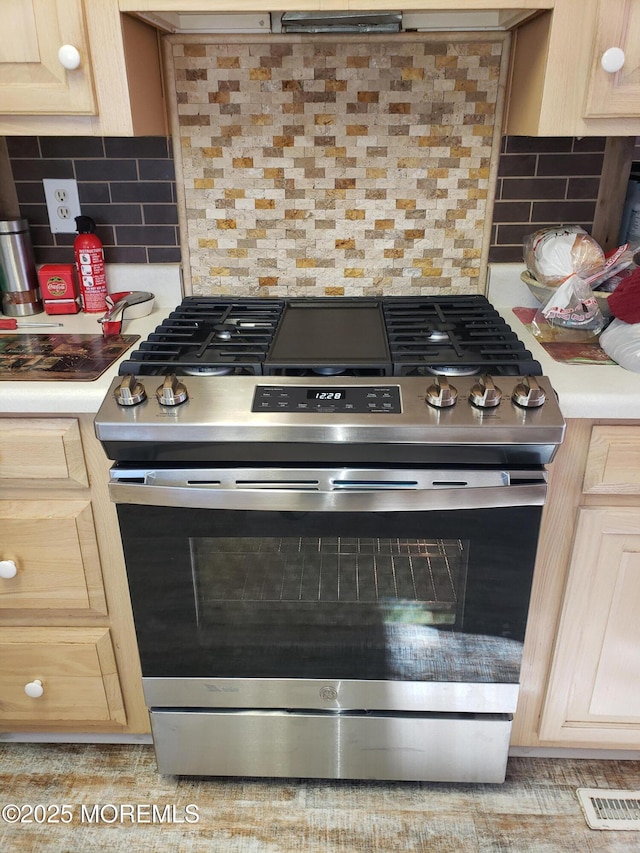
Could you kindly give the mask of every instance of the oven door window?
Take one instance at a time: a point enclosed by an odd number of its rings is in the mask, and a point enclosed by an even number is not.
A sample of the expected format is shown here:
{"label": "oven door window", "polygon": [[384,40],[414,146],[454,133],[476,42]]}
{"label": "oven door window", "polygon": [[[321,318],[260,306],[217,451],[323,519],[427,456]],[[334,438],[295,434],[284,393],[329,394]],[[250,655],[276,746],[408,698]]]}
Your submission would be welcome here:
{"label": "oven door window", "polygon": [[190,510],[130,506],[119,508],[131,592],[144,675],[157,677],[183,675],[204,677],[358,679],[372,680],[516,682],[518,678],[537,535],[538,507],[407,513],[286,513]]}

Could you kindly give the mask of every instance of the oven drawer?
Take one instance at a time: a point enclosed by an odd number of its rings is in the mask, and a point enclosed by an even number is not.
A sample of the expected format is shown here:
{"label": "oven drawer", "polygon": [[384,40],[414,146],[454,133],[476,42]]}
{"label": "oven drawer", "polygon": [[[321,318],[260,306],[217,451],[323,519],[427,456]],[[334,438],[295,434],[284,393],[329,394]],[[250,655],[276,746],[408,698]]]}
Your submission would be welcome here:
{"label": "oven drawer", "polygon": [[206,711],[151,710],[151,720],[159,772],[163,774],[266,777],[345,778],[414,781],[504,782],[512,720],[511,715],[431,714],[332,713],[240,710]]}

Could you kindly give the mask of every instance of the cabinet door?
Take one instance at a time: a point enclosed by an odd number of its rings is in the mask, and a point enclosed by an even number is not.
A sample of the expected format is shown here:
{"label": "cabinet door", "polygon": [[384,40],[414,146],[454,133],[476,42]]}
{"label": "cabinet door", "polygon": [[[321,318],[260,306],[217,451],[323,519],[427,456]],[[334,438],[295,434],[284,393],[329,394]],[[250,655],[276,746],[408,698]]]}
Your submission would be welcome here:
{"label": "cabinet door", "polygon": [[0,560],[4,561],[3,570],[0,574],[0,610],[71,610],[75,613],[82,611],[106,614],[107,610],[101,576],[99,555],[91,506],[87,501],[66,501],[0,501]]}
{"label": "cabinet door", "polygon": [[[2,0],[3,36],[0,40],[0,114],[94,114],[96,110],[83,12],[82,0]],[[58,59],[58,49],[65,44],[73,45],[80,52],[80,66],[74,70],[66,70]]]}
{"label": "cabinet door", "polygon": [[[612,117],[640,117],[640,7],[636,0],[600,0],[599,5],[591,74],[585,110],[585,118]],[[621,48],[625,55],[624,66],[617,72],[609,73],[601,67],[601,56],[610,48]]]}
{"label": "cabinet door", "polygon": [[[110,723],[125,724],[126,719],[110,635],[107,628],[44,628],[0,628],[0,723],[6,728],[46,724],[49,729],[57,724],[63,726],[79,722],[101,724]],[[28,685],[33,685],[29,688],[32,695],[28,695],[24,688]]]}
{"label": "cabinet door", "polygon": [[541,718],[540,739],[574,746],[640,748],[640,621],[637,616],[640,597],[640,510],[634,506],[613,508],[584,508],[580,510],[551,673]]}

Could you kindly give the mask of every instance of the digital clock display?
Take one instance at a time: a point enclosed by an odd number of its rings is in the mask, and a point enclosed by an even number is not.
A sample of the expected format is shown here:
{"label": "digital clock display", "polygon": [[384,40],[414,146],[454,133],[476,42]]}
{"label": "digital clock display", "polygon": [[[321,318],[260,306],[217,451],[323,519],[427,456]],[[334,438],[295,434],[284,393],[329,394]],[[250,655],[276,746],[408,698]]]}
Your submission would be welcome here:
{"label": "digital clock display", "polygon": [[337,389],[307,389],[307,399],[310,399],[320,401],[339,401],[345,399],[345,390],[343,389],[335,390]]}

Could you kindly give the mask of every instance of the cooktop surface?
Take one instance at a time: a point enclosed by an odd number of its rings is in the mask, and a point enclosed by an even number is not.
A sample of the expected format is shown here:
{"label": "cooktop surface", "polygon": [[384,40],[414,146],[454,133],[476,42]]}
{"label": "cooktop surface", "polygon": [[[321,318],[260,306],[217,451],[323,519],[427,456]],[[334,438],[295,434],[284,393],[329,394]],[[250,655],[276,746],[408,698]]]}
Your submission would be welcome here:
{"label": "cooktop surface", "polygon": [[158,375],[189,375],[352,376],[473,375],[489,372],[495,375],[542,375],[542,367],[483,295],[439,297],[309,298],[276,299],[213,297],[187,297],[120,366],[119,374]]}

